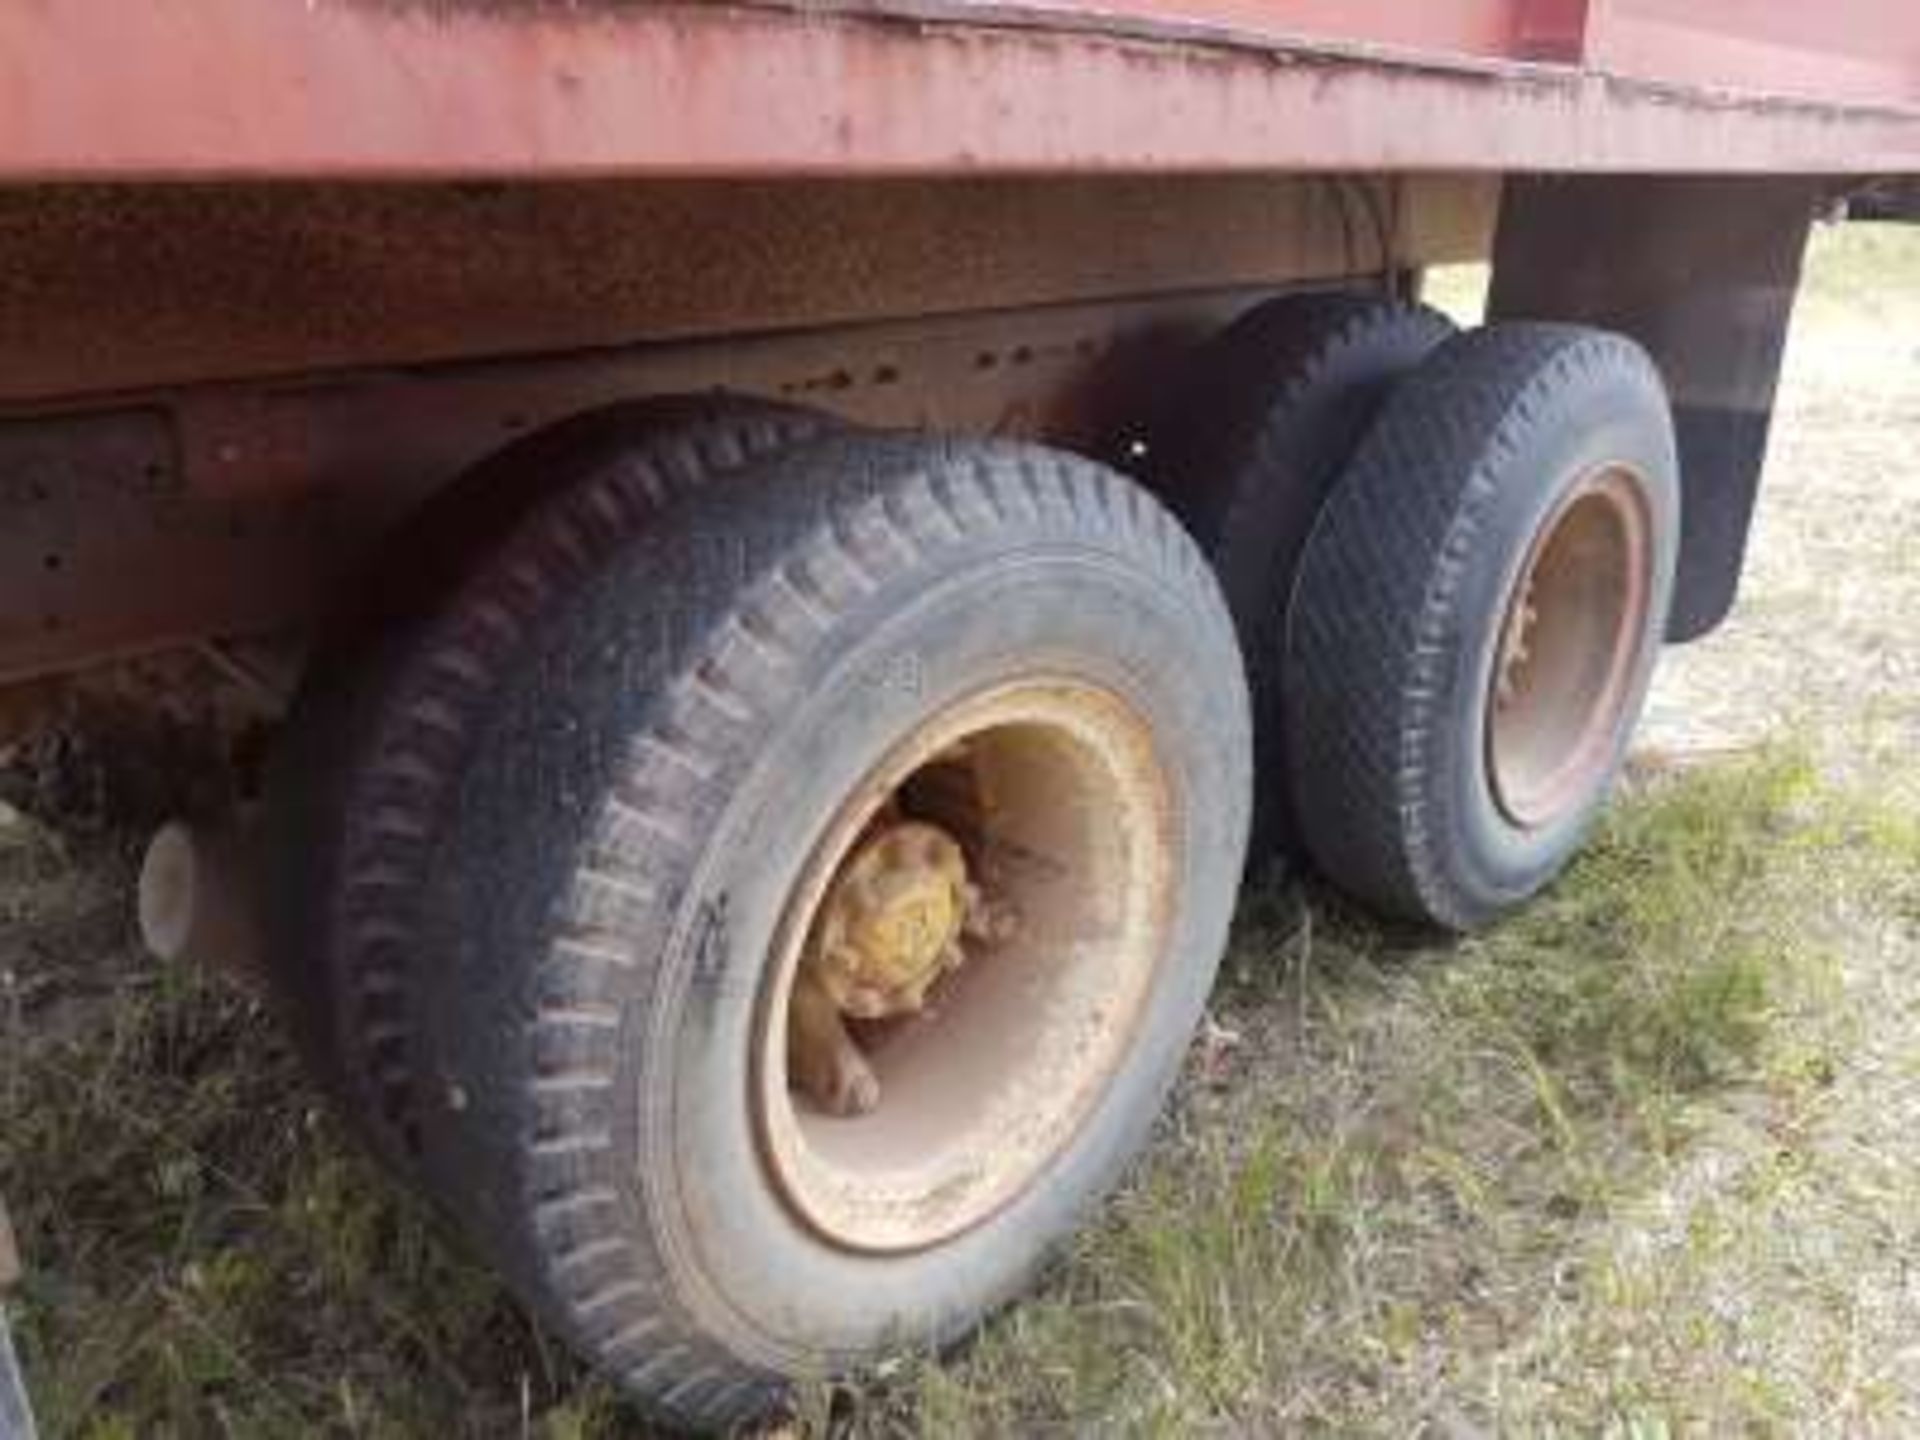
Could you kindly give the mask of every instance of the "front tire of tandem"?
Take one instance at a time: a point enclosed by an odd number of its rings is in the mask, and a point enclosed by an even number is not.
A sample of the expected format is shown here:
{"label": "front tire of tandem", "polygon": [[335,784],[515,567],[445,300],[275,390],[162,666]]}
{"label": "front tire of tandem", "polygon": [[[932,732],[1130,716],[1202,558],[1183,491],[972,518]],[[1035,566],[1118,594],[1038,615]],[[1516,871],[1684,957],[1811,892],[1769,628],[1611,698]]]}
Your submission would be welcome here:
{"label": "front tire of tandem", "polygon": [[583,413],[511,443],[436,493],[389,538],[355,578],[347,604],[332,618],[315,650],[271,760],[266,833],[270,977],[308,1066],[369,1145],[397,1172],[411,1171],[419,1146],[413,1103],[408,959],[416,944],[417,893],[435,859],[441,813],[457,802],[468,736],[487,711],[501,682],[575,584],[687,492],[727,480],[750,463],[828,429],[831,421],[815,412],[743,396],[655,396]]}
{"label": "front tire of tandem", "polygon": [[1251,308],[1199,349],[1183,367],[1177,385],[1140,439],[1144,452],[1137,461],[1143,479],[1185,523],[1215,566],[1246,656],[1255,715],[1255,789],[1251,857],[1257,863],[1292,852],[1300,841],[1287,781],[1284,695],[1287,691],[1286,624],[1301,552],[1316,517],[1391,389],[1454,331],[1448,319],[1430,308],[1371,294],[1317,293],[1275,298]]}
{"label": "front tire of tandem", "polygon": [[[1138,1149],[1178,1069],[1222,950],[1244,851],[1250,746],[1245,688],[1231,622],[1199,551],[1146,494],[1098,465],[1028,446],[847,435],[803,443],[689,496],[577,578],[522,639],[464,738],[456,794],[420,820],[433,858],[417,886],[405,983],[406,1083],[417,1176],[548,1321],[662,1419],[711,1428],[765,1412],[793,1377],[842,1374],[897,1347],[946,1343],[1016,1293]],[[796,1015],[814,1013],[829,959],[859,973],[834,1028],[874,1087],[841,1114],[802,1084]],[[913,973],[885,1007],[865,985],[889,964]]]}
{"label": "front tire of tandem", "polygon": [[1289,633],[1290,780],[1313,860],[1331,882],[1385,914],[1460,931],[1486,924],[1537,892],[1561,871],[1585,837],[1612,785],[1650,682],[1673,591],[1680,499],[1670,411],[1660,378],[1647,356],[1627,338],[1575,327],[1510,323],[1451,339],[1393,393],[1307,543]]}

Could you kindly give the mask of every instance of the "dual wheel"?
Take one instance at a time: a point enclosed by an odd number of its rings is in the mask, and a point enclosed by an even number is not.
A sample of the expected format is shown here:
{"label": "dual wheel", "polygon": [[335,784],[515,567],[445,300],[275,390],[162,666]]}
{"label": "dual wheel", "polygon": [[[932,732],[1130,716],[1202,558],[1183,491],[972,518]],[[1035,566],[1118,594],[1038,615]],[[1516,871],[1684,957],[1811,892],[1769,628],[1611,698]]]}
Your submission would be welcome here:
{"label": "dual wheel", "polygon": [[946,1342],[1017,1291],[1134,1154],[1175,1076],[1215,972],[1257,809],[1263,843],[1303,847],[1335,881],[1388,910],[1459,927],[1483,922],[1546,881],[1592,819],[1643,692],[1672,579],[1673,452],[1657,378],[1633,346],[1588,332],[1519,328],[1455,337],[1431,314],[1338,297],[1262,307],[1202,357],[1180,414],[1148,439],[1151,475],[1187,524],[1114,470],[1033,446],[854,433],[790,408],[738,400],[644,402],[582,417],[516,445],[441,496],[395,544],[313,666],[278,756],[273,801],[277,977],[310,1059],[376,1149],[454,1219],[548,1323],[663,1418],[716,1427],[763,1412],[791,1377],[850,1369],[891,1346]]}
{"label": "dual wheel", "polygon": [[1534,894],[1565,868],[1606,799],[1638,716],[1664,633],[1677,559],[1680,491],[1669,407],[1660,378],[1644,352],[1624,337],[1571,326],[1504,324],[1459,334],[1434,311],[1368,296],[1289,297],[1254,308],[1201,353],[1162,419],[1137,443],[1148,482],[1177,510],[1216,565],[1246,653],[1256,713],[1255,857],[1308,861],[1331,882],[1382,914],[1457,931],[1483,926]]}

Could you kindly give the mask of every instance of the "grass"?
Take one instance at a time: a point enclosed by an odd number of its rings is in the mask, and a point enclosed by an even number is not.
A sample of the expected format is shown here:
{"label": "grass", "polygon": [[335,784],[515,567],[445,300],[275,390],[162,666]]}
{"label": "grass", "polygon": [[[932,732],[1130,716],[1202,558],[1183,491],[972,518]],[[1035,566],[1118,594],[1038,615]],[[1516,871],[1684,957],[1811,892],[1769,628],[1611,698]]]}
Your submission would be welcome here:
{"label": "grass", "polygon": [[261,1002],[221,976],[148,966],[134,958],[123,915],[128,859],[109,844],[69,854],[51,837],[16,823],[0,875],[8,929],[27,942],[5,975],[0,1024],[0,1174],[31,1269],[14,1310],[45,1433],[92,1437],[506,1434],[537,1412],[547,1436],[604,1433],[608,1399],[538,1335],[490,1277],[447,1244],[434,1221],[388,1187],[320,1107]]}
{"label": "grass", "polygon": [[1817,228],[1809,255],[1799,304],[1812,307],[1840,306],[1864,320],[1883,323],[1889,303],[1920,294],[1920,244],[1912,224],[1889,222],[1851,222]]}
{"label": "grass", "polygon": [[[1381,932],[1325,898],[1269,888],[1250,897],[1192,1073],[1148,1163],[1042,1288],[954,1358],[902,1357],[884,1381],[803,1394],[792,1427],[804,1433],[1002,1433],[1053,1428],[1153,1434],[1282,1429],[1540,1428],[1768,1419],[1772,1402],[1726,1380],[1667,1384],[1666,1361],[1699,1348],[1660,1280],[1601,1253],[1606,1229],[1689,1155],[1704,1103],[1750,1086],[1789,1097],[1818,1092],[1845,1041],[1831,948],[1872,917],[1913,920],[1917,887],[1888,880],[1920,855],[1920,829],[1900,812],[1840,799],[1789,755],[1660,780],[1621,807],[1567,881],[1518,922],[1447,948]],[[30,943],[8,982],[15,1018],[0,1068],[0,1167],[33,1269],[16,1309],[50,1436],[629,1434],[634,1426],[421,1213],[382,1184],[314,1101],[258,1002],[219,978],[138,967],[106,914],[120,862],[29,835],[5,853],[7,884]],[[120,954],[73,977],[50,962],[70,942]],[[1650,1359],[1623,1363],[1610,1318],[1625,1309]]]}
{"label": "grass", "polygon": [[[1768,1417],[1740,1396],[1640,1380],[1596,1317],[1632,1310],[1628,1284],[1595,1249],[1610,1222],[1685,1158],[1703,1101],[1745,1082],[1796,1094],[1819,1090],[1846,1033],[1829,948],[1899,854],[1898,829],[1820,791],[1804,762],[1776,755],[1662,784],[1623,808],[1565,884],[1523,919],[1450,950],[1409,944],[1314,905],[1314,929],[1243,925],[1217,1022],[1242,1036],[1243,1072],[1189,1090],[1153,1162],[1039,1297],[999,1323],[956,1364],[923,1366],[910,1382],[843,1401],[854,1430],[1007,1433],[1064,1428],[1144,1434],[1553,1430],[1693,1422],[1714,1428]],[[1649,1314],[1626,1322],[1656,1356],[1697,1343]],[[1832,927],[1808,917],[1830,907]]]}

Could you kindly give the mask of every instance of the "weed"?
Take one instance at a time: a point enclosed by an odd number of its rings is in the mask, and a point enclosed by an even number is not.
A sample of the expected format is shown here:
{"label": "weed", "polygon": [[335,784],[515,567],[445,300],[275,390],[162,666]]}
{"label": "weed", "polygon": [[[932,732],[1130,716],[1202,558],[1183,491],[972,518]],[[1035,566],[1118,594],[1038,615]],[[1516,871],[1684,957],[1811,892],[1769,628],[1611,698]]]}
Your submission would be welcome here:
{"label": "weed", "polygon": [[[851,1429],[880,1435],[916,1425],[940,1433],[1352,1430],[1607,1423],[1619,1434],[1661,1434],[1658,1386],[1636,1400],[1530,1380],[1525,1406],[1507,1404],[1514,1355],[1577,1378],[1609,1361],[1584,1345],[1540,1360],[1528,1336],[1546,1318],[1652,1309],[1640,1271],[1588,1254],[1588,1244],[1683,1151],[1688,1106],[1732,1082],[1769,1074],[1776,1018],[1833,1002],[1827,928],[1807,923],[1808,893],[1863,899],[1906,830],[1822,789],[1802,755],[1772,751],[1746,763],[1666,779],[1616,810],[1588,855],[1540,906],[1488,935],[1444,949],[1358,926],[1334,901],[1315,896],[1304,920],[1256,900],[1223,985],[1223,1011],[1256,1056],[1224,1089],[1189,1088],[1154,1158],[1032,1302],[1011,1313],[950,1366],[917,1365],[909,1380],[856,1393],[841,1411]],[[1773,1403],[1753,1389],[1736,1413],[1764,1419]],[[1276,974],[1263,985],[1251,966],[1264,949]]]}
{"label": "weed", "polygon": [[[884,1381],[803,1392],[793,1423],[802,1433],[1351,1429],[1613,1416],[1618,1433],[1651,1433],[1685,1344],[1658,1328],[1660,1362],[1625,1386],[1546,1384],[1542,1372],[1581,1374],[1618,1335],[1594,1316],[1675,1313],[1686,1335],[1704,1324],[1635,1254],[1592,1254],[1592,1236],[1632,1205],[1661,1167],[1685,1163],[1695,1101],[1754,1078],[1795,1103],[1832,1083],[1840,1041],[1812,1022],[1775,1035],[1781,1013],[1815,1016],[1833,1000],[1828,945],[1845,915],[1912,906],[1920,827],[1903,808],[1840,801],[1797,755],[1777,753],[1662,780],[1616,809],[1588,854],[1537,907],[1488,935],[1447,947],[1370,927],[1332,897],[1275,884],[1250,895],[1217,999],[1223,1029],[1239,1034],[1221,1073],[1195,1068],[1150,1160],[1035,1297],[946,1362],[906,1355]],[[11,1003],[50,1023],[10,1031],[0,1164],[34,1268],[19,1305],[23,1343],[51,1435],[613,1435],[624,1424],[609,1393],[586,1380],[420,1210],[380,1180],[314,1101],[260,1003],[219,979],[124,961],[61,974],[23,968]],[[118,884],[59,885],[122,862],[16,846],[13,877],[64,896],[39,937],[126,946],[100,913]],[[1692,1264],[1716,1264],[1740,1250],[1739,1215],[1789,1203],[1810,1182],[1779,1157],[1748,1170],[1728,1213],[1697,1209],[1681,1244]],[[1754,1373],[1710,1405],[1760,1419],[1792,1409]]]}
{"label": "weed", "polygon": [[[484,1272],[444,1241],[437,1225],[375,1172],[321,1110],[259,1001],[219,979],[187,970],[154,970],[131,960],[121,933],[122,969],[111,994],[59,990],[71,977],[29,969],[22,977],[45,1024],[9,1054],[0,1171],[30,1268],[14,1309],[45,1432],[52,1436],[499,1434],[568,1394],[548,1433],[577,1433],[605,1410]],[[73,856],[68,888],[43,853],[36,858],[43,940],[114,935],[100,913],[124,891],[80,880],[104,872],[124,882],[120,856]]]}

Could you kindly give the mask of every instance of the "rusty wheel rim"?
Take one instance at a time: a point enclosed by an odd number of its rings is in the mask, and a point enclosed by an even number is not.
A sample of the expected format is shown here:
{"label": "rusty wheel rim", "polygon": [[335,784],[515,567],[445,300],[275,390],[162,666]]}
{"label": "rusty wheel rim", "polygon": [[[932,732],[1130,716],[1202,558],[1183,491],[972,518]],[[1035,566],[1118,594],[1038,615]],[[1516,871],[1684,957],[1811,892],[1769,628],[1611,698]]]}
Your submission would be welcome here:
{"label": "rusty wheel rim", "polygon": [[[763,1160],[784,1203],[818,1234],[848,1249],[887,1252],[922,1248],[964,1233],[1018,1197],[1060,1156],[1099,1102],[1137,1034],[1167,947],[1174,880],[1170,785],[1141,718],[1109,691],[1077,681],[1041,680],[994,688],[931,719],[871,773],[834,815],[789,897],[775,943],[756,1026],[753,1101]],[[971,778],[977,815],[955,825],[983,891],[1015,914],[1008,935],[977,950],[930,991],[925,1011],[857,1032],[881,1087],[877,1108],[855,1117],[826,1114],[796,1089],[787,1048],[796,977],[836,880],[880,818],[906,799],[917,805],[958,769]]]}
{"label": "rusty wheel rim", "polygon": [[1589,474],[1560,501],[1538,532],[1506,604],[1487,701],[1486,765],[1497,805],[1510,822],[1527,830],[1548,826],[1579,808],[1607,778],[1633,693],[1652,589],[1653,549],[1650,511],[1643,477],[1627,466],[1609,465]]}

